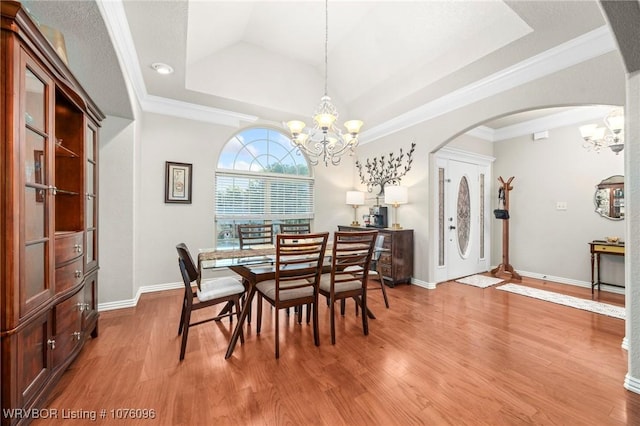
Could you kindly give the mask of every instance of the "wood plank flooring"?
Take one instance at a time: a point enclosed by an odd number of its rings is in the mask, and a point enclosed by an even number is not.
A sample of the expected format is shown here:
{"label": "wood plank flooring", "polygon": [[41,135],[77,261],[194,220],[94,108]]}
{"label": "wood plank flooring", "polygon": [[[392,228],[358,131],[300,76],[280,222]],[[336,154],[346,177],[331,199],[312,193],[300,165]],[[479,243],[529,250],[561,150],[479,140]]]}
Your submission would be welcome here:
{"label": "wood plank flooring", "polygon": [[[320,306],[321,347],[313,346],[312,326],[297,323],[281,311],[281,358],[274,359],[273,311],[265,305],[262,335],[255,335],[255,322],[245,330],[245,344],[237,347],[231,360],[223,359],[232,327],[227,320],[191,328],[185,361],[178,362],[180,339],[177,335],[182,291],[170,291],[143,295],[136,308],[103,312],[100,321],[100,336],[88,343],[54,390],[46,406],[63,410],[108,410],[101,424],[131,424],[111,417],[112,408],[154,409],[155,419],[135,422],[139,424],[180,425],[379,425],[640,425],[640,395],[624,390],[623,383],[627,368],[627,352],[620,347],[626,330],[621,320],[500,291],[492,287],[485,289],[449,282],[432,291],[408,284],[388,289],[391,309],[385,309],[380,291],[370,291],[369,304],[378,318],[369,322],[370,334],[363,337],[360,317],[355,316],[353,302],[349,303],[346,316],[337,318],[337,345],[330,345],[328,309],[323,300]],[[590,290],[524,278],[523,284],[590,299]],[[602,292],[598,300],[620,305],[624,304],[624,296]]]}

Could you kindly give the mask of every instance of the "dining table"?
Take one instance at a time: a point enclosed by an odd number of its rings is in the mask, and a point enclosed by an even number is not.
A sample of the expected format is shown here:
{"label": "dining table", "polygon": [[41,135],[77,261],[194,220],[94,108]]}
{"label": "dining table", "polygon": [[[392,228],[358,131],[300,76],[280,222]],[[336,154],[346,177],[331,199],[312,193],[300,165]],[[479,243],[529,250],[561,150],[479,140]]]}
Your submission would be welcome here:
{"label": "dining table", "polygon": [[[226,268],[241,276],[246,287],[246,296],[237,322],[235,326],[225,355],[225,360],[231,357],[242,331],[256,292],[256,284],[266,280],[275,279],[275,269],[276,249],[275,245],[265,244],[267,245],[257,245],[241,249],[200,249],[198,255],[198,269],[201,277],[203,270]],[[330,240],[327,244],[325,259],[323,269],[323,273],[330,272],[331,268],[330,260],[332,248],[332,244]],[[367,306],[367,314],[370,318],[375,319],[373,312]],[[224,309],[231,309],[230,305]]]}

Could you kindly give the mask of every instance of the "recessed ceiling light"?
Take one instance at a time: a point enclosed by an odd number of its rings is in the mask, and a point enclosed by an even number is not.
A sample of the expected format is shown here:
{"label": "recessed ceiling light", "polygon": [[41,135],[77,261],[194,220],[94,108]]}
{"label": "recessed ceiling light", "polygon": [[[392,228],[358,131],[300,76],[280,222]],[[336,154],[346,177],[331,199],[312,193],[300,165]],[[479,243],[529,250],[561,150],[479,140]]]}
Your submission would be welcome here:
{"label": "recessed ceiling light", "polygon": [[163,75],[167,75],[173,73],[173,70],[174,71],[172,67],[166,64],[162,63],[153,63],[151,66],[156,72]]}

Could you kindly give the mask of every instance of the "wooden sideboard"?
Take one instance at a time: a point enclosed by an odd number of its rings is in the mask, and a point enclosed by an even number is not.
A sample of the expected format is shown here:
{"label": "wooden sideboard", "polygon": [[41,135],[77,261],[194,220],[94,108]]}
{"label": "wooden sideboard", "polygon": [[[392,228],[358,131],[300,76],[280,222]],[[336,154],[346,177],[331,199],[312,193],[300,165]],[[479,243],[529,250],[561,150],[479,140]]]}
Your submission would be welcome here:
{"label": "wooden sideboard", "polygon": [[391,287],[403,283],[410,283],[413,272],[413,230],[407,229],[375,228],[368,227],[346,226],[339,225],[338,230],[344,231],[378,230],[380,234],[385,235],[384,244],[384,248],[388,250],[382,253],[379,260],[383,274],[385,283]]}
{"label": "wooden sideboard", "polygon": [[602,254],[620,256],[625,256],[625,247],[624,243],[612,243],[596,240],[589,243],[591,255],[591,290],[593,295],[594,289],[597,285],[599,291],[602,284],[618,287],[625,287],[623,285],[601,282],[600,273],[601,267],[600,257]]}
{"label": "wooden sideboard", "polygon": [[1,118],[0,132],[3,146],[0,152],[0,170],[4,171],[0,185],[0,225],[3,241],[0,245],[0,345],[2,425],[28,424],[66,369],[80,352],[86,340],[98,335],[98,129],[105,116],[92,101],[19,2],[1,1],[2,16],[0,60]]}

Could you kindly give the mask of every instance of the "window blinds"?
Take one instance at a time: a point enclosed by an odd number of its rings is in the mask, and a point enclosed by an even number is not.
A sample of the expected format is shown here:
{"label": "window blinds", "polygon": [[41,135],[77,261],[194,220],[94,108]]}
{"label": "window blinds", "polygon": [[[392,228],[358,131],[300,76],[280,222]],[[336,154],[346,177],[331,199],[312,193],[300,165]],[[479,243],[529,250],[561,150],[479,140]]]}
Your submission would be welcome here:
{"label": "window blinds", "polygon": [[217,220],[227,219],[260,220],[307,219],[313,218],[314,207],[313,202],[313,178],[295,177],[297,178],[263,175],[252,176],[218,172],[215,179],[215,212]]}

